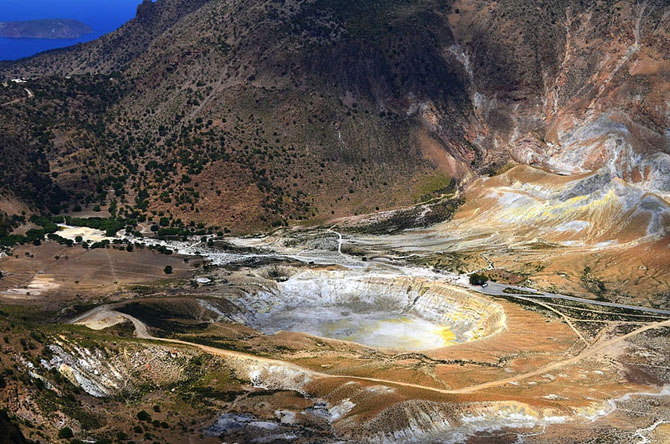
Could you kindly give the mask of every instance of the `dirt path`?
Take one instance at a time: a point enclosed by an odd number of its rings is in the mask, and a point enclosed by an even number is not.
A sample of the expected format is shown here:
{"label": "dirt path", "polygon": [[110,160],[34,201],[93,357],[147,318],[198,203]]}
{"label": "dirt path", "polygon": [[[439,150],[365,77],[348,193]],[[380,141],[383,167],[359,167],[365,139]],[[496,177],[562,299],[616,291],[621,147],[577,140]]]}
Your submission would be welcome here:
{"label": "dirt path", "polygon": [[11,105],[22,101],[26,99],[24,98],[20,98],[18,99],[12,100],[12,101],[1,104],[0,103],[0,107],[3,107]]}
{"label": "dirt path", "polygon": [[670,320],[649,324],[623,335],[586,348],[580,353],[574,357],[549,364],[533,371],[507,378],[457,389],[442,389],[418,384],[368,377],[349,375],[333,375],[316,371],[285,361],[262,357],[242,352],[232,351],[176,339],[161,338],[153,337],[144,323],[133,316],[113,310],[112,306],[100,306],[74,319],[70,323],[85,324],[93,320],[99,321],[105,316],[120,316],[132,322],[136,330],[136,336],[141,339],[152,340],[195,347],[207,353],[218,356],[235,358],[291,368],[315,377],[332,379],[333,378],[364,381],[424,390],[446,394],[464,394],[501,386],[545,374],[550,371],[573,364],[604,351],[608,348],[649,330],[666,327],[670,327]]}
{"label": "dirt path", "polygon": [[601,343],[585,349],[579,354],[572,358],[552,363],[538,369],[534,371],[508,378],[459,389],[451,391],[453,393],[469,393],[480,390],[500,386],[513,382],[517,382],[531,377],[538,376],[550,371],[576,363],[583,359],[597,354],[612,346],[652,329],[670,327],[670,320],[669,320],[646,325],[624,335],[616,337]]}
{"label": "dirt path", "polygon": [[532,299],[519,296],[512,296],[514,298],[537,304],[559,315],[573,331],[588,348],[590,344],[584,337],[579,330],[575,327],[570,318],[561,312],[547,304],[541,302],[537,300]]}
{"label": "dirt path", "polygon": [[505,289],[519,290],[524,292],[523,296],[527,298],[534,299],[565,300],[591,305],[602,306],[635,311],[670,316],[670,310],[657,309],[649,307],[629,305],[583,298],[548,292],[520,286],[503,284],[495,282],[489,282],[486,287],[456,284],[469,290],[491,296],[504,296],[502,297],[514,296],[514,293],[504,292]]}
{"label": "dirt path", "polygon": [[18,103],[27,99],[31,99],[34,97],[34,93],[30,90],[28,88],[24,88],[27,94],[27,97],[25,97],[17,99],[1,104],[0,103],[0,107],[3,107]]}
{"label": "dirt path", "polygon": [[487,266],[483,271],[489,271],[494,269],[495,267],[493,262],[483,253],[481,253],[480,256],[486,261],[488,265]]}
{"label": "dirt path", "polygon": [[312,376],[324,378],[335,378],[353,380],[357,380],[424,390],[446,394],[465,394],[500,386],[542,375],[550,371],[576,363],[585,358],[595,355],[616,344],[649,330],[664,327],[670,327],[670,320],[648,325],[635,330],[629,333],[604,342],[596,346],[585,349],[578,355],[572,358],[552,363],[530,372],[503,379],[458,389],[441,389],[429,386],[398,381],[349,375],[333,375],[315,371],[284,361],[260,357],[244,353],[225,350],[186,341],[148,337],[145,339],[150,339],[196,347],[210,354],[225,357],[233,357],[276,365],[286,366],[306,373]]}
{"label": "dirt path", "polygon": [[104,249],[104,251],[108,260],[109,264],[109,269],[113,279],[115,283],[119,281],[115,268],[114,263],[110,255],[109,251],[106,250],[108,249]]}
{"label": "dirt path", "polygon": [[343,238],[342,234],[330,228],[328,231],[329,232],[336,234],[338,237],[338,253],[343,256],[345,256],[342,252],[342,246],[344,241]]}

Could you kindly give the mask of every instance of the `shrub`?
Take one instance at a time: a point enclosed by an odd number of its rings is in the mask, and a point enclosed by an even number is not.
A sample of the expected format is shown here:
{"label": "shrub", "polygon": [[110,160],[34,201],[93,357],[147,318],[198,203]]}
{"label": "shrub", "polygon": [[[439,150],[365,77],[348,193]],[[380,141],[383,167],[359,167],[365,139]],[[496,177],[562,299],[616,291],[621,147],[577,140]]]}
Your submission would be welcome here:
{"label": "shrub", "polygon": [[145,421],[150,422],[151,420],[151,415],[145,411],[143,410],[137,413],[137,419],[141,421]]}
{"label": "shrub", "polygon": [[474,273],[469,276],[469,281],[471,285],[480,285],[480,286],[484,284],[488,281],[488,277],[486,275],[479,273]]}
{"label": "shrub", "polygon": [[84,219],[82,218],[67,217],[66,219],[66,223],[73,226],[82,227],[87,227],[105,231],[107,236],[111,237],[115,236],[118,231],[125,227],[125,221],[114,218],[107,218],[93,217]]}
{"label": "shrub", "polygon": [[172,266],[168,265],[166,267],[165,265],[164,272],[166,274],[172,274],[173,270]]}
{"label": "shrub", "polygon": [[69,427],[65,427],[61,429],[60,429],[58,433],[58,437],[62,439],[68,439],[73,438],[74,435],[72,431]]}

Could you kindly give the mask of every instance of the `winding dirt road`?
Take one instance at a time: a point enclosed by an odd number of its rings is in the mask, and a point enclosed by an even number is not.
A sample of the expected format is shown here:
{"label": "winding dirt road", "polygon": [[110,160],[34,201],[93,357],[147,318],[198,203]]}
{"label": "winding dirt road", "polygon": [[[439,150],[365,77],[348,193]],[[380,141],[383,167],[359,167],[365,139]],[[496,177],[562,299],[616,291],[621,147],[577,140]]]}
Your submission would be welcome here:
{"label": "winding dirt road", "polygon": [[530,378],[543,375],[550,371],[574,364],[584,359],[605,351],[611,347],[647,331],[659,328],[670,327],[670,320],[648,324],[628,333],[585,348],[579,354],[574,357],[554,362],[533,371],[498,380],[456,389],[442,389],[423,385],[391,380],[351,375],[333,375],[312,370],[289,362],[257,356],[242,352],[232,351],[176,339],[160,338],[152,336],[144,323],[133,316],[113,310],[113,306],[100,306],[74,319],[69,323],[86,325],[95,322],[100,323],[111,316],[115,318],[122,317],[133,323],[137,338],[178,344],[197,348],[205,352],[216,356],[229,357],[291,368],[317,378],[342,379],[363,381],[430,391],[445,394],[466,394],[521,381]]}
{"label": "winding dirt road", "polygon": [[21,102],[27,99],[31,99],[34,97],[34,93],[30,90],[28,88],[24,88],[27,94],[27,97],[24,97],[17,99],[1,104],[0,103],[0,107],[3,107],[11,105],[17,103]]}
{"label": "winding dirt road", "polygon": [[330,228],[330,229],[327,231],[335,234],[338,236],[338,246],[337,250],[340,255],[345,256],[342,252],[342,246],[344,242],[344,240],[342,234]]}

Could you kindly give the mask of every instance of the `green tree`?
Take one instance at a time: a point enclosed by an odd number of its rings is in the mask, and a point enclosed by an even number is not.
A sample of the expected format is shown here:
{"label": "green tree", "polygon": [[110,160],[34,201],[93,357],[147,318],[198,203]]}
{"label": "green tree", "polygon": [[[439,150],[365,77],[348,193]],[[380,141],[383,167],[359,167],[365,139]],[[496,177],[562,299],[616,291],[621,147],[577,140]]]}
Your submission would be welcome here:
{"label": "green tree", "polygon": [[145,421],[150,422],[151,420],[151,415],[144,410],[141,411],[136,414],[137,418],[137,419],[141,421]]}
{"label": "green tree", "polygon": [[168,265],[166,267],[165,265],[164,272],[166,274],[172,274],[173,270],[172,266]]}
{"label": "green tree", "polygon": [[69,439],[73,437],[74,435],[72,431],[69,427],[65,427],[61,429],[60,429],[58,433],[58,437],[62,439]]}
{"label": "green tree", "polygon": [[480,285],[480,286],[484,284],[488,281],[488,277],[485,275],[481,273],[472,273],[469,277],[469,281],[471,285]]}

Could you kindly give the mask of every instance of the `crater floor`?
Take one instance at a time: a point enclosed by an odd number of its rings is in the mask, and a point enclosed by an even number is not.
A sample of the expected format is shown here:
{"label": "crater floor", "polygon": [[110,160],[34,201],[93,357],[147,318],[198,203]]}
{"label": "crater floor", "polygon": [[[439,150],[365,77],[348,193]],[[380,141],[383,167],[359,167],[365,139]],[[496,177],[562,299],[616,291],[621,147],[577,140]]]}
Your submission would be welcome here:
{"label": "crater floor", "polygon": [[495,333],[504,327],[505,315],[500,305],[471,295],[467,298],[456,289],[430,280],[414,279],[392,274],[364,274],[353,271],[328,270],[302,272],[270,289],[248,294],[235,303],[244,306],[244,323],[269,335],[283,331],[302,332],[317,336],[349,341],[372,347],[414,351],[436,349],[481,338]]}

